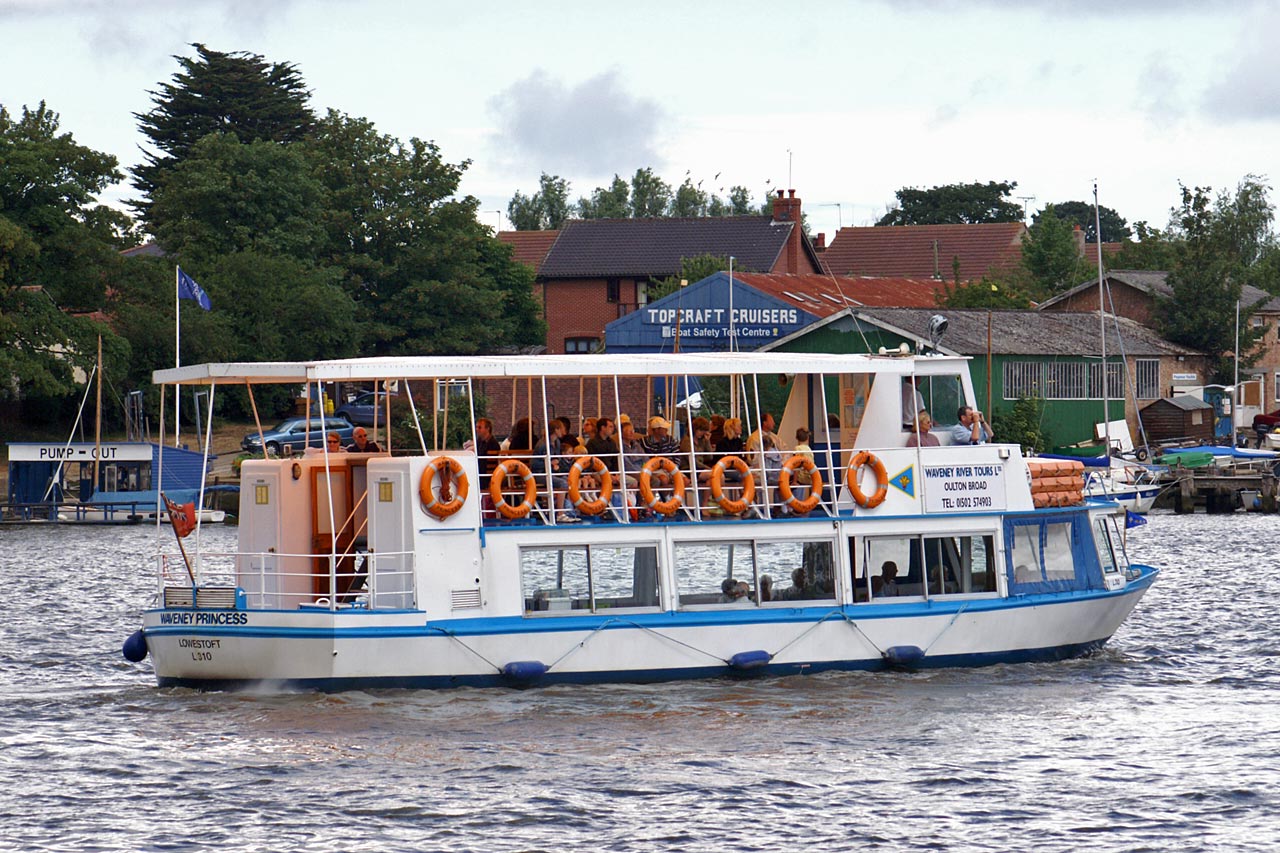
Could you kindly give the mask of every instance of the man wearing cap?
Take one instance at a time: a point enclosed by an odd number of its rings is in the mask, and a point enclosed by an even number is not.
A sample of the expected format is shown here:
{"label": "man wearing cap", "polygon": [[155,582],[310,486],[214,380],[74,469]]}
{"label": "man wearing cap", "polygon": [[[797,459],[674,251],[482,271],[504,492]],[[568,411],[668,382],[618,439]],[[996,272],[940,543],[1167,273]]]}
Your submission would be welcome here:
{"label": "man wearing cap", "polygon": [[375,442],[368,439],[366,430],[362,427],[356,427],[353,433],[353,443],[347,446],[346,452],[371,453],[377,453],[381,452],[380,446]]}
{"label": "man wearing cap", "polygon": [[[649,418],[647,434],[641,443],[644,452],[649,458],[666,457],[674,462],[679,452],[679,444],[669,435],[670,423],[659,415]],[[662,471],[653,471],[652,480],[654,484],[664,487],[670,485],[671,475]]]}

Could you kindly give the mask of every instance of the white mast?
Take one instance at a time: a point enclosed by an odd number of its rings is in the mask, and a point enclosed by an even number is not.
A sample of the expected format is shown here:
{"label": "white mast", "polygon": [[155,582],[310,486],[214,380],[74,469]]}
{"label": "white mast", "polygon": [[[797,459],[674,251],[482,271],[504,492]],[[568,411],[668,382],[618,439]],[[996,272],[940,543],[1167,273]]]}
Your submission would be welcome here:
{"label": "white mast", "polygon": [[1098,189],[1096,178],[1094,185],[1095,213],[1095,236],[1097,253],[1099,309],[1101,352],[1102,396],[1103,401],[1104,435],[1107,456],[1110,456],[1111,448],[1109,406],[1109,380],[1106,347],[1106,328],[1104,294],[1104,282],[1100,217],[1098,202]]}
{"label": "white mast", "polygon": [[[180,268],[175,264],[175,368],[180,368],[180,298],[179,294],[180,282]],[[180,409],[181,385],[175,385],[174,404],[175,413],[174,418],[174,446],[179,447],[180,421]],[[163,443],[163,436],[160,441]]]}

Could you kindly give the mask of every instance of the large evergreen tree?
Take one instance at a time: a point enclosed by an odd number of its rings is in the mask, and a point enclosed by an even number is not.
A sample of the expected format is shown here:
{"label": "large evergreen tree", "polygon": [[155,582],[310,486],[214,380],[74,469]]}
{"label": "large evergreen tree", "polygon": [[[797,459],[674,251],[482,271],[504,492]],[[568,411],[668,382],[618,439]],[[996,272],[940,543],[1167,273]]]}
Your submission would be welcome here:
{"label": "large evergreen tree", "polygon": [[[1102,232],[1102,242],[1108,243],[1120,242],[1131,238],[1133,234],[1125,219],[1114,210],[1105,206],[1099,206],[1096,218],[1094,207],[1091,203],[1080,201],[1069,201],[1049,205],[1057,217],[1071,225],[1079,225],[1084,232],[1087,244],[1098,242],[1097,227],[1100,220]],[[1034,224],[1042,214],[1034,214],[1032,220]]]}
{"label": "large evergreen tree", "polygon": [[191,152],[200,140],[211,133],[235,133],[245,144],[258,140],[283,143],[299,142],[307,136],[315,119],[308,105],[309,93],[299,71],[290,63],[270,63],[259,55],[245,52],[223,53],[195,43],[196,57],[175,56],[182,69],[152,93],[154,108],[145,114],[135,114],[141,130],[157,151],[146,153],[144,163],[133,168],[134,185],[145,197],[133,203],[149,226],[151,222],[150,200],[168,172]]}

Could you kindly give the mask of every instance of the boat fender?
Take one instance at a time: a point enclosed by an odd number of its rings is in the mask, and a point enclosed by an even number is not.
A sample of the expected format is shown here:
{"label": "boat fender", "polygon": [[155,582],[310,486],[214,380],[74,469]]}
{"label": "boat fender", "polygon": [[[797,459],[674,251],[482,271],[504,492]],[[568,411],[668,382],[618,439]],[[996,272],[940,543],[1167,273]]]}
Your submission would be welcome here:
{"label": "boat fender", "polygon": [[751,650],[737,653],[730,658],[728,662],[733,669],[740,670],[751,670],[765,666],[772,661],[772,655],[765,650]]}
{"label": "boat fender", "polygon": [[503,675],[517,681],[533,681],[544,675],[549,670],[547,665],[535,660],[536,661],[517,661],[506,664],[502,669]]}
{"label": "boat fender", "polygon": [[892,668],[906,670],[914,670],[925,656],[924,650],[917,646],[911,645],[891,646],[882,653],[883,658],[887,665]]}
{"label": "boat fender", "polygon": [[148,650],[147,642],[143,631],[140,629],[131,634],[125,641],[122,648],[122,653],[125,659],[133,663],[141,662],[147,656]]}

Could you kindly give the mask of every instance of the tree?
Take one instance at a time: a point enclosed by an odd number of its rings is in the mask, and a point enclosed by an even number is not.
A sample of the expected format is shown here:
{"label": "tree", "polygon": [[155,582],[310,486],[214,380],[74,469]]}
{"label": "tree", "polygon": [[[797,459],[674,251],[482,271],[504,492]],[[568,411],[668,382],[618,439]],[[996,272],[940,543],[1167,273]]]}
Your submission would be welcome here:
{"label": "tree", "polygon": [[1088,276],[1093,268],[1088,261],[1080,256],[1072,224],[1059,218],[1053,205],[1049,205],[1037,216],[1036,221],[1023,238],[1021,264],[1030,276],[1030,293],[1036,298],[1042,298],[1060,293],[1073,287]]}
{"label": "tree", "polygon": [[119,264],[117,252],[131,226],[126,215],[94,203],[95,196],[122,177],[114,157],[78,144],[70,133],[59,132],[59,115],[41,102],[36,109],[25,108],[16,120],[0,106],[0,220],[6,223],[0,238],[7,247],[0,256],[0,275],[12,284],[43,287],[59,306],[69,311],[89,311],[102,309],[111,273]]}
{"label": "tree", "polygon": [[[1069,201],[1046,206],[1052,207],[1056,216],[1071,225],[1079,225],[1084,232],[1087,244],[1098,242],[1094,208],[1092,204],[1081,201]],[[1098,213],[1102,230],[1102,242],[1107,243],[1120,242],[1132,238],[1132,232],[1125,219],[1114,210],[1105,206],[1099,206]],[[1033,224],[1038,221],[1040,214],[1034,214],[1032,218]]]}
{"label": "tree", "polygon": [[580,219],[614,219],[627,218],[630,214],[630,185],[616,173],[609,187],[597,187],[589,198],[580,198],[577,205],[577,211]]}
{"label": "tree", "polygon": [[1000,222],[1017,222],[1023,220],[1023,207],[1015,201],[1007,199],[1017,187],[1017,182],[1004,181],[936,186],[927,190],[905,187],[897,191],[898,206],[890,210],[877,222],[877,226],[942,224],[966,224]]}
{"label": "tree", "polygon": [[631,180],[631,216],[635,218],[654,218],[666,215],[672,201],[672,193],[670,185],[654,174],[650,168],[637,169]]}
{"label": "tree", "polygon": [[243,145],[234,133],[204,136],[184,157],[159,177],[150,204],[151,231],[166,251],[198,264],[237,252],[254,251],[269,256],[315,258],[324,241],[323,212],[325,208],[324,185],[312,175],[312,166],[299,148],[258,140]]}
{"label": "tree", "polygon": [[[1245,281],[1255,272],[1255,266],[1268,256],[1263,247],[1274,242],[1270,227],[1274,212],[1267,198],[1267,186],[1254,176],[1247,176],[1234,193],[1220,192],[1215,198],[1210,187],[1182,188],[1181,208],[1174,210],[1171,228],[1177,235],[1175,262],[1167,275],[1171,296],[1157,300],[1157,322],[1163,335],[1173,341],[1200,350],[1217,359],[1216,380],[1229,382],[1234,368],[1229,353],[1235,349],[1235,314]],[[1265,326],[1254,328],[1247,320],[1261,304],[1240,304],[1240,359],[1243,364],[1254,363]]]}
{"label": "tree", "polygon": [[542,172],[540,176],[540,189],[531,196],[526,196],[518,191],[514,194],[508,205],[508,218],[516,230],[558,230],[571,213],[571,206],[568,200],[569,192],[569,184],[565,179]]}
{"label": "tree", "polygon": [[686,178],[676,191],[672,199],[670,207],[670,214],[674,217],[695,217],[706,216],[708,211],[708,195],[698,187],[694,185],[691,178]]}
{"label": "tree", "polygon": [[[647,294],[650,301],[656,301],[679,289],[681,279],[691,284],[729,268],[729,262],[727,257],[708,254],[698,256],[681,258],[679,274],[661,279],[651,279],[647,285]],[[744,272],[748,270],[739,267],[738,271]]]}
{"label": "tree", "polygon": [[1113,269],[1148,270],[1167,271],[1175,264],[1176,240],[1172,234],[1150,227],[1144,220],[1134,223],[1137,241],[1127,239],[1123,241],[1119,252],[1109,258],[1107,266]]}
{"label": "tree", "polygon": [[937,301],[940,307],[959,309],[987,308],[992,309],[1025,309],[1031,306],[1033,301],[1026,293],[1024,283],[1019,282],[1015,276],[999,277],[992,276],[975,281],[951,284],[944,283],[944,288]]}
{"label": "tree", "polygon": [[1014,404],[1010,412],[999,419],[999,423],[993,427],[998,433],[1001,441],[1019,444],[1026,454],[1044,452],[1049,437],[1043,425],[1044,402],[1038,398],[1021,397]]}
{"label": "tree", "polygon": [[164,175],[190,152],[200,140],[211,133],[233,133],[247,144],[258,140],[283,143],[299,142],[309,135],[315,117],[308,106],[309,92],[296,66],[288,63],[268,63],[262,56],[246,52],[222,53],[195,42],[196,57],[174,56],[182,69],[151,94],[154,107],[147,113],[134,114],[142,131],[159,153],[146,152],[143,164],[133,168],[134,185],[146,198],[132,203],[150,225],[150,199]]}

